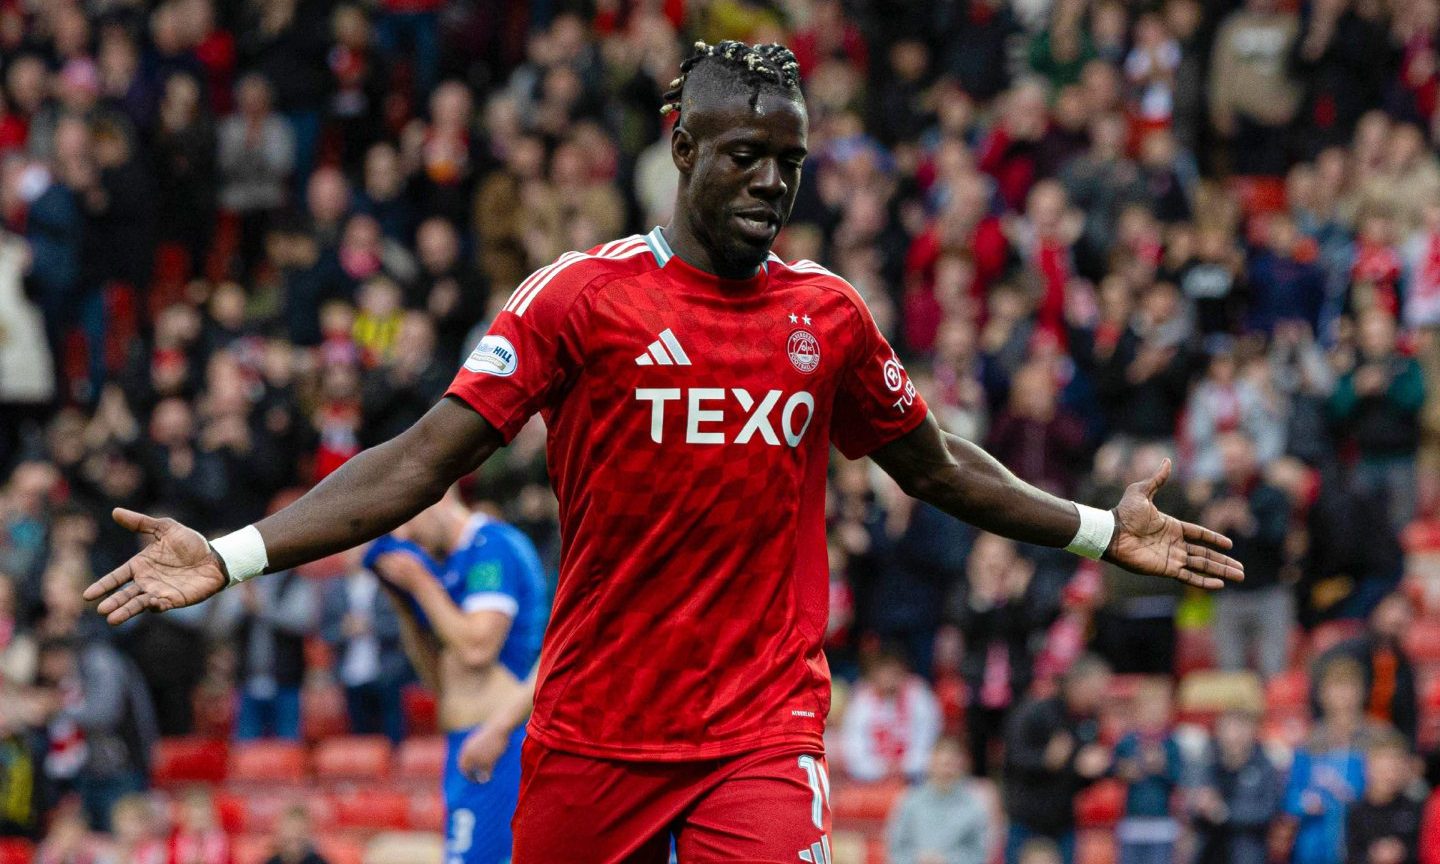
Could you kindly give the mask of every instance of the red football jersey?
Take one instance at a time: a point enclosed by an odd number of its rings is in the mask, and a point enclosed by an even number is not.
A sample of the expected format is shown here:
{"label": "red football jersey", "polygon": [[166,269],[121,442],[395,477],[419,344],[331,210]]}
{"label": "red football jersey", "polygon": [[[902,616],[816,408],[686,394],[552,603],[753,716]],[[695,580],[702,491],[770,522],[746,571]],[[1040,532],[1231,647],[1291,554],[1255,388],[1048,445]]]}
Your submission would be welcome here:
{"label": "red football jersey", "polygon": [[449,389],[510,439],[537,410],[548,424],[547,465],[559,503],[563,547],[557,595],[544,641],[530,733],[548,747],[606,758],[668,760],[718,757],[776,743],[820,747],[830,697],[829,674],[822,647],[829,604],[824,495],[830,442],[855,459],[917,427],[927,409],[853,287],[810,261],[786,265],[773,255],[755,278],[729,281],[698,270],[672,254],[659,228],[579,253],[568,253],[521,283]]}

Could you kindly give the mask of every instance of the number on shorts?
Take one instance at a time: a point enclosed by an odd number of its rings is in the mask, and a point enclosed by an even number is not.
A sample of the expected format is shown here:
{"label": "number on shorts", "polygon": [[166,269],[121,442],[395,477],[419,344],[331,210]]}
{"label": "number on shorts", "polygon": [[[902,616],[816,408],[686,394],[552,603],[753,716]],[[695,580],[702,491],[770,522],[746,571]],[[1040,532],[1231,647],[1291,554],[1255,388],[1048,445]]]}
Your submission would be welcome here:
{"label": "number on shorts", "polygon": [[824,827],[823,817],[825,809],[828,804],[829,788],[829,782],[824,766],[820,765],[812,755],[803,755],[798,758],[798,763],[807,776],[807,780],[813,794],[811,812],[812,820],[815,827],[823,831]]}
{"label": "number on shorts", "polygon": [[451,816],[449,848],[449,852],[454,855],[461,855],[469,851],[473,841],[473,834],[476,822],[473,812],[468,809],[463,808],[454,810]]}

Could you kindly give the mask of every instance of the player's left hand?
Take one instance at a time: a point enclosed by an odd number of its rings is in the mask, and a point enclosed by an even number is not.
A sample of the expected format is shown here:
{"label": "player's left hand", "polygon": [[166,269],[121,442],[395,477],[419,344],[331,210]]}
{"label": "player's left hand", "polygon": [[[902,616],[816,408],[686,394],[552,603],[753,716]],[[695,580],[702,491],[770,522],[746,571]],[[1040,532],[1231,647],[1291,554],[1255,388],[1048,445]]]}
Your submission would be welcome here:
{"label": "player's left hand", "polygon": [[488,782],[496,764],[509,746],[510,734],[496,723],[484,723],[470,733],[464,741],[458,759],[458,763],[463,775],[477,783]]}
{"label": "player's left hand", "polygon": [[1166,459],[1151,478],[1131,484],[1114,510],[1117,527],[1103,558],[1133,572],[1175,579],[1200,588],[1219,589],[1228,581],[1243,581],[1244,565],[1218,551],[1230,549],[1233,544],[1229,538],[1199,525],[1178,520],[1159,511],[1153,503],[1154,496],[1167,480],[1171,471],[1171,461]]}
{"label": "player's left hand", "polygon": [[405,551],[392,551],[381,555],[375,562],[375,571],[383,580],[397,588],[408,593],[413,593],[424,580],[433,578],[425,566],[415,555]]}

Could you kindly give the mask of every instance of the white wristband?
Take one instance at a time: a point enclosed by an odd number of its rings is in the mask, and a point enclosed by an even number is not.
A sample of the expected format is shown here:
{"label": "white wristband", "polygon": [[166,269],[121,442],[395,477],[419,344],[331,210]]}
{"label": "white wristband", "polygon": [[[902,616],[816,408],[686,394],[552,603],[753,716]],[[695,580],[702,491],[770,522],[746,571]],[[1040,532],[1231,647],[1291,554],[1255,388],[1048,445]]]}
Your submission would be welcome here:
{"label": "white wristband", "polygon": [[1115,518],[1112,512],[1072,502],[1077,509],[1080,519],[1079,529],[1065,550],[1093,560],[1101,558],[1108,547],[1115,529]]}
{"label": "white wristband", "polygon": [[235,585],[262,574],[268,565],[268,558],[263,539],[254,525],[250,525],[210,542],[211,547],[225,564],[229,577],[229,585]]}

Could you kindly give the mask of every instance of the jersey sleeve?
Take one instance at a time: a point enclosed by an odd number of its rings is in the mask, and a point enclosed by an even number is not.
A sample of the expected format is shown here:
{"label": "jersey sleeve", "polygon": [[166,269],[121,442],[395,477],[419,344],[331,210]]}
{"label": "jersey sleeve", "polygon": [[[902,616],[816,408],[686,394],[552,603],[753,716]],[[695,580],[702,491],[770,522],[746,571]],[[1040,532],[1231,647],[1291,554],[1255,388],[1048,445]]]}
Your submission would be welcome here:
{"label": "jersey sleeve", "polygon": [[465,613],[480,611],[497,611],[513,619],[519,613],[521,588],[517,566],[498,544],[487,544],[468,552],[459,563],[459,586],[456,598],[457,605]]}
{"label": "jersey sleeve", "polygon": [[553,406],[581,366],[585,312],[577,301],[594,270],[580,262],[564,258],[536,272],[519,285],[484,337],[467,358],[446,393],[464,402],[495,426],[507,444],[533,414]]}
{"label": "jersey sleeve", "polygon": [[833,443],[847,458],[858,459],[916,428],[927,414],[927,407],[892,348],[880,332],[863,301],[857,295],[852,300],[859,319],[857,325],[858,339],[842,377],[832,417],[830,436]]}

